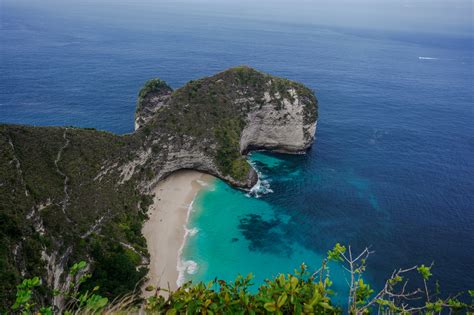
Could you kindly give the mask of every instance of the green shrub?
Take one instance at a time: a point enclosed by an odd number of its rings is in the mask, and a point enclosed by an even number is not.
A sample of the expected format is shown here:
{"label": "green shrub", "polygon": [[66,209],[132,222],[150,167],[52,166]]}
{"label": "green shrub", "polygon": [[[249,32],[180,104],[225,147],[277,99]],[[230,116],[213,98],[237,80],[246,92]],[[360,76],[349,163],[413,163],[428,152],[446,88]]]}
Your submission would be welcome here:
{"label": "green shrub", "polygon": [[[136,313],[141,309],[147,314],[342,314],[346,308],[349,314],[368,314],[372,312],[382,314],[430,314],[446,312],[473,312],[474,289],[468,292],[471,303],[460,301],[459,295],[442,299],[438,292],[431,294],[427,281],[431,278],[431,267],[423,266],[395,270],[382,289],[376,293],[363,279],[367,259],[371,253],[368,249],[357,255],[352,255],[351,248],[337,244],[328,254],[320,269],[311,273],[304,264],[292,274],[280,274],[268,280],[254,294],[251,290],[253,275],[239,276],[232,283],[217,279],[206,283],[194,284],[187,282],[175,291],[148,286],[145,291],[156,293],[145,301],[132,293],[126,294],[122,299],[111,302],[99,294],[101,290],[97,287],[81,292],[76,289],[81,285],[87,282],[91,275],[84,272],[87,264],[82,261],[72,266],[70,273],[72,282],[68,290],[58,293],[65,299],[67,307],[63,312],[67,314],[113,314]],[[32,291],[42,283],[39,277],[24,280],[18,287],[16,303],[11,307],[12,311],[24,314],[52,314],[53,307],[39,305],[32,300]],[[335,293],[331,289],[332,285],[327,261],[334,261],[342,264],[347,272],[349,284],[348,305],[336,305],[333,300]],[[425,281],[424,288],[411,291],[406,290],[409,272],[417,274]]]}

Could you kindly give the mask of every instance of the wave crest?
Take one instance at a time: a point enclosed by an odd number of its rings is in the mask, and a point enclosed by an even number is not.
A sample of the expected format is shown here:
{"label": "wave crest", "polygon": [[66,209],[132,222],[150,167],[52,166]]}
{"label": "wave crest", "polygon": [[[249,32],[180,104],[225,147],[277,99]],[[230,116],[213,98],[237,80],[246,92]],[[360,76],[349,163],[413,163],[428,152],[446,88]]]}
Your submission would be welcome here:
{"label": "wave crest", "polygon": [[189,229],[185,227],[185,237],[191,237],[196,235],[199,231],[199,229],[195,227],[190,229]]}
{"label": "wave crest", "polygon": [[178,287],[182,285],[186,280],[186,274],[195,274],[198,269],[198,265],[195,261],[191,260],[183,260],[182,255],[185,244],[188,237],[196,235],[199,230],[196,228],[187,229],[187,225],[189,222],[190,215],[193,210],[194,212],[194,198],[188,208],[187,214],[186,221],[185,225],[183,226],[185,233],[182,244],[178,252],[178,261],[176,266],[178,273],[178,278],[176,282]]}
{"label": "wave crest", "polygon": [[258,169],[255,163],[251,162],[250,163],[256,171],[257,172],[258,178],[257,182],[250,190],[246,195],[248,197],[252,197],[259,198],[263,195],[270,193],[273,193],[273,191],[270,187],[270,182]]}
{"label": "wave crest", "polygon": [[182,285],[186,280],[186,274],[191,274],[189,275],[195,274],[198,270],[198,265],[195,261],[191,260],[182,260],[178,262],[178,264],[177,269],[179,274],[178,276],[177,283],[178,287]]}

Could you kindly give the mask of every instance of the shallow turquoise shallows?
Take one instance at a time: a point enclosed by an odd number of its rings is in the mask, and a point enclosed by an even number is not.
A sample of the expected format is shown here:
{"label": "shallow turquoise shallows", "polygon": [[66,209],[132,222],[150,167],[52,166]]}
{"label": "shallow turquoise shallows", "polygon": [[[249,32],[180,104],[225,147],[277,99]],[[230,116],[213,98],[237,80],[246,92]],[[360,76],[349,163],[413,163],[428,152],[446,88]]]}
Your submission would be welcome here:
{"label": "shallow turquoise shallows", "polygon": [[[185,246],[183,250],[182,261],[186,269],[182,275],[187,280],[207,282],[216,278],[232,281],[237,274],[245,276],[251,272],[254,276],[254,290],[267,279],[282,272],[287,273],[299,268],[302,263],[306,264],[311,272],[320,268],[324,254],[305,248],[293,239],[294,233],[287,233],[286,229],[290,221],[291,217],[282,211],[278,211],[275,205],[268,201],[268,195],[273,194],[272,181],[292,181],[300,175],[300,168],[290,169],[278,176],[276,170],[284,168],[285,161],[274,156],[258,152],[252,154],[251,161],[259,170],[265,168],[265,173],[259,173],[260,181],[250,193],[232,188],[222,181],[217,179],[203,189],[197,196],[193,204],[187,227],[189,231]],[[334,287],[347,288],[338,266],[331,265],[333,272]]]}

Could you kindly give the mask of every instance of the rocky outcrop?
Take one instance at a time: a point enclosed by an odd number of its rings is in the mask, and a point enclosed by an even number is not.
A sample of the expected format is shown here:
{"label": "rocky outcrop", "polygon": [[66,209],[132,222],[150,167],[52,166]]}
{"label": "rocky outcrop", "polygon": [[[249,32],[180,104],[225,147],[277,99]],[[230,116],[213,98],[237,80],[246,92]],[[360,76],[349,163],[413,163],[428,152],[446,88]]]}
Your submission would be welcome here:
{"label": "rocky outcrop", "polygon": [[146,147],[156,146],[156,154],[142,152],[133,163],[150,166],[155,176],[143,186],[150,188],[162,178],[174,171],[185,168],[193,169],[209,173],[222,179],[237,187],[249,188],[257,182],[256,172],[245,160],[245,155],[252,150],[268,150],[289,153],[301,153],[310,147],[315,138],[317,115],[317,101],[312,91],[298,83],[259,72],[249,67],[236,67],[206,78],[191,82],[171,94],[169,89],[163,92],[163,81],[156,79],[156,82],[162,82],[156,90],[148,89],[148,93],[141,93],[143,98],[137,110],[136,120],[141,122],[138,127],[146,127],[147,133]]}
{"label": "rocky outcrop", "polygon": [[169,101],[171,96],[172,90],[165,82],[158,79],[153,79],[146,82],[143,88],[140,90],[137,105],[134,124],[136,130],[146,124],[155,114],[160,108],[167,105]]}
{"label": "rocky outcrop", "polygon": [[[283,98],[277,93],[272,95],[268,92],[265,92],[265,102],[261,109],[249,113],[246,119],[247,123],[242,133],[240,141],[240,151],[244,154],[252,150],[262,149],[286,153],[302,153],[311,146],[315,138],[316,125],[316,121],[312,119],[305,120],[305,106],[312,106],[303,102],[311,102],[311,100],[301,98],[294,89],[287,90],[292,95],[292,99]],[[275,110],[274,102],[282,102],[282,108],[279,110]]]}

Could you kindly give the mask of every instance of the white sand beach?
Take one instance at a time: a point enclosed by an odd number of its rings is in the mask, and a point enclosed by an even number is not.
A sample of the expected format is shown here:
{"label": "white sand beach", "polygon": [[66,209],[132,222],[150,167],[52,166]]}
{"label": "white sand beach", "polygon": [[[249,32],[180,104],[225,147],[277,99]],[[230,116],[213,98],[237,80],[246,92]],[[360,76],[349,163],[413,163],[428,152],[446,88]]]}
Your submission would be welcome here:
{"label": "white sand beach", "polygon": [[[150,207],[149,214],[150,219],[145,222],[142,232],[147,241],[147,245],[150,256],[150,260],[148,280],[142,288],[145,288],[150,285],[166,288],[169,286],[172,290],[176,290],[179,273],[177,268],[179,259],[180,251],[185,239],[185,228],[187,221],[189,208],[196,195],[203,186],[213,180],[212,176],[195,171],[189,170],[183,170],[174,173],[157,185],[154,191],[154,204]],[[148,292],[143,289],[143,294],[146,298],[155,292]]]}

